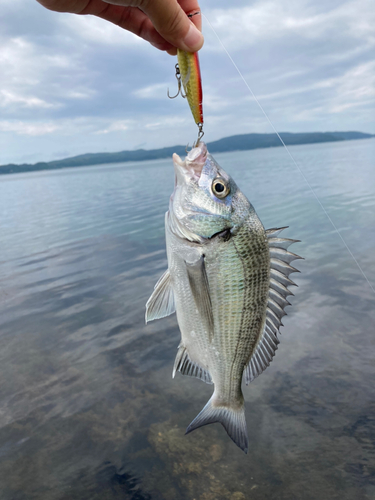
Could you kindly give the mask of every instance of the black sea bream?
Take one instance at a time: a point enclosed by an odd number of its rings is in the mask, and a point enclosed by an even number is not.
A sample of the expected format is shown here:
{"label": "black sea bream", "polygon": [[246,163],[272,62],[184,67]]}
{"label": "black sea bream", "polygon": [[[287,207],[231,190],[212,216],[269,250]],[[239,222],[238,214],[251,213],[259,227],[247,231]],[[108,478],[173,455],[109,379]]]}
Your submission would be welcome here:
{"label": "black sea bream", "polygon": [[247,453],[248,443],[243,393],[241,389],[242,379],[247,384],[265,370],[275,354],[279,341],[277,336],[285,306],[289,304],[286,297],[291,294],[287,287],[294,284],[287,276],[297,270],[290,266],[290,262],[301,257],[287,251],[288,246],[297,240],[278,238],[281,229],[265,230],[253,207],[228,174],[219,166],[208,152],[205,144],[201,142],[187,154],[185,161],[174,155],[175,187],[165,219],[168,268],[158,282],[146,306],[146,321],[164,317],[175,312],[182,335],[173,371],[192,376],[214,385],[213,396],[187,429],[187,433],[203,425],[220,422],[234,442]]}

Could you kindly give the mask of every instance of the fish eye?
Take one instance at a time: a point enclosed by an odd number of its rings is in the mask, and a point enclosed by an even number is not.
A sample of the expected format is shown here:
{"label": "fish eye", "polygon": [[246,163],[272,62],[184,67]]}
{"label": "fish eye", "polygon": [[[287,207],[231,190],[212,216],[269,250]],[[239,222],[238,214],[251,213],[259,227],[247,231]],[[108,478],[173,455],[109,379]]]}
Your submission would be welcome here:
{"label": "fish eye", "polygon": [[227,183],[224,179],[220,178],[215,178],[212,184],[212,190],[215,196],[220,199],[224,198],[229,194],[230,190],[230,189]]}

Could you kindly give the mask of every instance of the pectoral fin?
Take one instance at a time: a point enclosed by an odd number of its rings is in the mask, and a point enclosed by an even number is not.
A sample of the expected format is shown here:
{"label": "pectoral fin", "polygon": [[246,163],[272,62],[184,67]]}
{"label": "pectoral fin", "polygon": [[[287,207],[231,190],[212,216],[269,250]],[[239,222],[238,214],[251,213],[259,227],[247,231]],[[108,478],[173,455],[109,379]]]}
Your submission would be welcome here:
{"label": "pectoral fin", "polygon": [[165,317],[175,312],[175,305],[172,285],[169,270],[167,269],[156,284],[153,292],[146,304],[146,323],[153,320]]}
{"label": "pectoral fin", "polygon": [[200,259],[196,263],[192,264],[185,262],[190,286],[196,306],[208,333],[209,339],[211,341],[213,340],[214,332],[214,322],[210,295],[208,278],[205,267],[204,256],[202,255]]}

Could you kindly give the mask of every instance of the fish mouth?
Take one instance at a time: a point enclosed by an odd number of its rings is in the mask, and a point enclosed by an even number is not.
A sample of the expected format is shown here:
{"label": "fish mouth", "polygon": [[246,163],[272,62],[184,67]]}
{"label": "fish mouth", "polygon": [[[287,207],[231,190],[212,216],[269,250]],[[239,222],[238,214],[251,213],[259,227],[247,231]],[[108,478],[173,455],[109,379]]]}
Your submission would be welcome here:
{"label": "fish mouth", "polygon": [[190,150],[187,155],[184,161],[175,153],[173,155],[173,160],[175,169],[176,177],[176,185],[180,183],[179,181],[184,181],[193,179],[199,181],[204,166],[206,161],[208,152],[207,147],[205,143],[201,141],[198,145]]}

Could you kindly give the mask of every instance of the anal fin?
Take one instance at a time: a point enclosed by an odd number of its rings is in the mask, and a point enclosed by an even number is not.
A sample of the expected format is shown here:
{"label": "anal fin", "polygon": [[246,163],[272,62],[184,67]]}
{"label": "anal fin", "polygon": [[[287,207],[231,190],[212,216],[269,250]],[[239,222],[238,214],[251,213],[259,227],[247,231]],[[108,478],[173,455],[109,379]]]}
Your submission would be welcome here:
{"label": "anal fin", "polygon": [[173,378],[175,377],[176,371],[180,371],[184,375],[191,376],[199,379],[209,384],[213,383],[209,372],[191,360],[186,349],[184,345],[180,345],[176,357],[173,370],[172,377]]}

